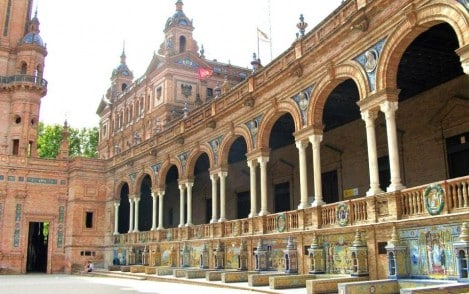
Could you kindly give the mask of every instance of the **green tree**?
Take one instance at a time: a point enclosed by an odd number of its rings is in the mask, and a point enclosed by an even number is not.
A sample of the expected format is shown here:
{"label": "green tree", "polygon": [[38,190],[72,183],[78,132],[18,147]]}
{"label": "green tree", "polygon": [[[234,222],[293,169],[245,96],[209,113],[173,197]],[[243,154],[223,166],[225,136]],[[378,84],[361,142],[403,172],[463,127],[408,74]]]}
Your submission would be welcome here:
{"label": "green tree", "polygon": [[[97,158],[97,147],[99,136],[98,129],[97,127],[89,128],[83,128],[80,130],[75,128],[69,127],[69,136],[68,140],[69,146],[69,157],[80,157]],[[42,122],[39,122],[39,128],[37,145],[39,157],[44,158],[56,158],[59,153],[62,138],[63,126],[58,124],[52,125],[46,125]]]}

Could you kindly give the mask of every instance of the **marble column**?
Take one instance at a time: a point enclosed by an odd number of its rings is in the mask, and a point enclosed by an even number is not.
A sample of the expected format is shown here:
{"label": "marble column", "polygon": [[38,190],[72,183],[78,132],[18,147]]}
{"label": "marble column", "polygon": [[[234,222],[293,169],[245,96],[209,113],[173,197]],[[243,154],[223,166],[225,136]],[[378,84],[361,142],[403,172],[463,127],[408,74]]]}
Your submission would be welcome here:
{"label": "marble column", "polygon": [[260,156],[258,160],[260,166],[261,196],[261,209],[259,213],[259,216],[267,215],[271,212],[268,211],[268,201],[267,180],[267,162],[269,161],[269,157],[265,156]]}
{"label": "marble column", "polygon": [[129,225],[129,229],[128,233],[132,233],[133,231],[133,223],[134,217],[133,215],[134,211],[133,206],[133,200],[129,195]]}
{"label": "marble column", "polygon": [[396,125],[395,113],[398,108],[398,102],[384,101],[380,106],[381,111],[384,112],[386,120],[386,126],[388,145],[388,152],[390,164],[391,185],[387,189],[388,193],[389,192],[397,191],[405,188],[401,182],[398,148],[397,130]]}
{"label": "marble column", "polygon": [[187,219],[186,226],[190,226],[193,225],[192,222],[192,188],[194,183],[192,182],[186,182],[187,196]]}
{"label": "marble column", "polygon": [[217,208],[218,202],[217,200],[218,196],[218,186],[217,188],[218,180],[218,175],[216,174],[211,174],[210,176],[212,187],[212,218],[210,222],[211,223],[216,223],[218,220]]}
{"label": "marble column", "polygon": [[219,172],[218,175],[220,179],[220,215],[219,222],[226,221],[226,182],[227,172]]}
{"label": "marble column", "polygon": [[163,207],[165,191],[164,190],[162,191],[158,191],[159,204],[158,207],[159,211],[158,215],[159,219],[158,226],[158,230],[160,230],[164,229],[163,222]]}
{"label": "marble column", "polygon": [[256,188],[257,190],[256,181],[256,177],[257,159],[253,159],[255,160],[248,160],[247,163],[249,167],[250,171],[250,210],[249,217],[251,218],[257,216],[257,197]]}
{"label": "marble column", "polygon": [[367,141],[368,158],[369,166],[370,188],[365,195],[372,196],[384,192],[380,189],[379,176],[378,161],[376,144],[376,140],[375,121],[377,117],[377,111],[367,110],[361,112],[362,119],[365,121]]}
{"label": "marble column", "polygon": [[140,197],[135,197],[134,200],[134,206],[135,210],[134,217],[134,228],[133,232],[139,232],[139,205]]}
{"label": "marble column", "polygon": [[320,144],[322,141],[322,134],[314,134],[309,137],[310,142],[312,143],[313,165],[314,187],[314,201],[312,204],[313,207],[316,207],[325,204],[322,197],[322,176],[321,171],[320,148]]}
{"label": "marble column", "polygon": [[179,184],[180,196],[180,222],[179,227],[184,227],[184,221],[185,203],[185,198],[184,200],[185,192],[185,185],[183,184]]}
{"label": "marble column", "polygon": [[114,235],[118,235],[119,234],[118,229],[118,224],[119,212],[119,208],[120,204],[117,200],[116,202],[114,202],[115,215],[114,216]]}
{"label": "marble column", "polygon": [[151,192],[152,202],[152,225],[151,229],[152,231],[156,230],[157,212],[157,194],[156,196],[154,192]]}
{"label": "marble column", "polygon": [[300,204],[298,205],[298,209],[304,209],[310,206],[308,202],[308,193],[307,172],[306,149],[309,144],[309,142],[305,141],[296,141],[296,147],[298,148],[299,154],[299,164],[300,192]]}

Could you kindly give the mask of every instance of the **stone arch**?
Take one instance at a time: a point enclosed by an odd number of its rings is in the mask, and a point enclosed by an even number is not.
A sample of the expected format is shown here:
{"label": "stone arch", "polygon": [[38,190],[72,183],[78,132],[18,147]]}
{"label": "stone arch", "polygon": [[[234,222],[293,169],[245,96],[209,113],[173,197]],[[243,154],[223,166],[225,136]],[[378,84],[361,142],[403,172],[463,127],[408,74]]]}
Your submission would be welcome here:
{"label": "stone arch", "polygon": [[296,104],[293,99],[289,99],[278,104],[278,107],[270,109],[265,115],[262,122],[258,135],[257,145],[256,148],[269,148],[269,143],[270,135],[273,127],[278,118],[279,118],[288,112],[291,115],[294,121],[295,131],[299,131],[302,127],[301,115]]}
{"label": "stone arch", "polygon": [[469,44],[469,32],[468,28],[469,18],[462,9],[458,9],[454,3],[448,4],[447,1],[442,0],[438,1],[433,1],[429,4],[409,14],[407,20],[397,24],[396,28],[388,38],[384,45],[378,64],[378,69],[376,79],[377,90],[388,88],[393,89],[397,88],[397,72],[400,61],[405,51],[415,38],[434,25],[446,22],[452,27],[458,39],[460,48]]}
{"label": "stone arch", "polygon": [[239,137],[243,137],[246,143],[247,147],[247,151],[248,153],[254,149],[253,144],[250,133],[246,125],[242,125],[236,127],[229,133],[224,137],[220,145],[219,151],[219,155],[218,166],[228,166],[228,155],[231,147],[234,141]]}
{"label": "stone arch", "polygon": [[206,153],[209,159],[210,165],[212,168],[214,164],[214,155],[208,143],[205,143],[198,146],[193,150],[189,153],[185,171],[184,177],[188,178],[194,176],[194,173],[195,165],[198,159],[201,154]]}
{"label": "stone arch", "polygon": [[308,108],[307,121],[307,125],[311,125],[316,128],[322,128],[323,112],[326,101],[330,94],[339,84],[348,79],[352,79],[355,83],[358,89],[360,100],[366,97],[370,90],[370,86],[363,69],[356,61],[349,61],[331,68],[328,74],[324,76],[313,90],[313,94]]}
{"label": "stone arch", "polygon": [[118,185],[117,183],[116,188],[114,194],[112,198],[112,200],[120,200],[120,196],[122,188],[126,183],[129,188],[129,192],[130,194],[130,189],[131,185],[130,185],[129,181],[126,181],[122,179],[120,180],[118,180]]}
{"label": "stone arch", "polygon": [[135,190],[135,193],[137,193],[139,188],[140,188],[143,180],[147,175],[150,177],[152,186],[155,184],[156,179],[154,175],[154,172],[149,167],[145,167],[144,169],[137,174],[134,186]]}
{"label": "stone arch", "polygon": [[178,171],[179,177],[183,175],[182,171],[182,167],[180,161],[175,157],[171,157],[167,156],[169,157],[163,162],[161,166],[160,171],[158,174],[157,181],[159,184],[160,182],[159,187],[163,187],[164,185],[167,174],[172,165],[175,165]]}

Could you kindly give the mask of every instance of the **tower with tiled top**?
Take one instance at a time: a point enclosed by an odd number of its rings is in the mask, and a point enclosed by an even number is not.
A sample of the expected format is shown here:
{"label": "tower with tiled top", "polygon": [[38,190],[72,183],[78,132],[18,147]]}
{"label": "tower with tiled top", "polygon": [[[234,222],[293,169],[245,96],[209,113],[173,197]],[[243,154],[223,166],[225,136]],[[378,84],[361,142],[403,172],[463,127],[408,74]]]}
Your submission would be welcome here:
{"label": "tower with tiled top", "polygon": [[41,98],[45,96],[47,91],[47,82],[43,78],[45,59],[47,52],[46,46],[41,37],[39,28],[40,24],[36,12],[31,19],[32,0],[16,0],[12,6],[10,1],[0,1],[0,10],[5,17],[0,20],[0,110],[0,155],[10,155],[23,157],[36,155],[36,146]]}

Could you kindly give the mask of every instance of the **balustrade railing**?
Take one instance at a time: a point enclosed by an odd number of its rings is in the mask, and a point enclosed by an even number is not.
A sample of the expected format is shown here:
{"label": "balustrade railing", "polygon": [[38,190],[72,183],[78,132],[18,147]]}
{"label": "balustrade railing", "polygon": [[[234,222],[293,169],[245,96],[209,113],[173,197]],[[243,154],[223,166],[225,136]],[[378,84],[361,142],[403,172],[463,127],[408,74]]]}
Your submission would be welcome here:
{"label": "balustrade railing", "polygon": [[434,215],[458,213],[469,208],[469,176],[458,178],[405,189],[396,192],[358,198],[335,203],[327,204],[321,206],[249,218],[178,228],[172,228],[154,231],[121,234],[113,236],[114,244],[141,244],[146,242],[169,241],[231,237],[279,233],[320,228],[329,228],[359,224],[372,223],[378,221],[380,216],[388,218],[392,215],[394,219],[406,219]]}
{"label": "balustrade railing", "polygon": [[32,83],[38,85],[42,87],[47,87],[47,81],[44,79],[38,76],[26,75],[15,75],[11,76],[0,76],[0,84],[24,83]]}

